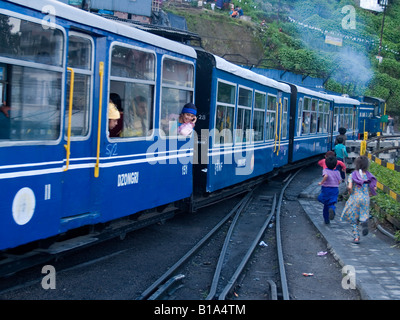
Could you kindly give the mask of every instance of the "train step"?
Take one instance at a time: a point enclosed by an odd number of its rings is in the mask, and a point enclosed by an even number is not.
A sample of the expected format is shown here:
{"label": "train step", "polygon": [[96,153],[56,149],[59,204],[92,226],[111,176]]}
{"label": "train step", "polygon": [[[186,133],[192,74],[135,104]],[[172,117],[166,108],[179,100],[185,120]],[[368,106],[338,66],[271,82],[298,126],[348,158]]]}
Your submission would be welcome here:
{"label": "train step", "polygon": [[46,249],[37,249],[37,251],[54,255],[60,253],[81,247],[90,244],[99,240],[99,238],[95,237],[95,234],[91,234],[89,235],[79,236],[77,237],[62,241],[58,242],[56,242]]}

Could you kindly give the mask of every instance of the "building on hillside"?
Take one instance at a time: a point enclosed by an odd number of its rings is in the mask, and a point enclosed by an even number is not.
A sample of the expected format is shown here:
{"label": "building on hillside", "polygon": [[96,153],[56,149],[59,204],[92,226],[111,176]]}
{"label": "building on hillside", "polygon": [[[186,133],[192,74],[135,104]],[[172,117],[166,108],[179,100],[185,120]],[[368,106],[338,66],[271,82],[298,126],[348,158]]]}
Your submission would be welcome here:
{"label": "building on hillside", "polygon": [[387,5],[387,0],[359,0],[361,8],[377,12],[383,12],[384,10],[384,6]]}
{"label": "building on hillside", "polygon": [[91,12],[114,16],[118,18],[132,20],[137,22],[150,24],[152,21],[152,13],[160,11],[162,7],[163,0],[59,0],[59,1]]}

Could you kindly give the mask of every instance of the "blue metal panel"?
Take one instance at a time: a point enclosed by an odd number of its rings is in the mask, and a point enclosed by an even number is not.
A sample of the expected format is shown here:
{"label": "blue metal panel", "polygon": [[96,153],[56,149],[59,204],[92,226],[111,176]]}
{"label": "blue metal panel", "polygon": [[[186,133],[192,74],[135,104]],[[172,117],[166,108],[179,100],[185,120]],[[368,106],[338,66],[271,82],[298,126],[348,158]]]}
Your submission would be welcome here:
{"label": "blue metal panel", "polygon": [[[327,151],[331,148],[329,144],[329,133],[320,133],[302,134],[301,136],[297,136],[297,123],[299,119],[299,102],[301,98],[304,104],[304,98],[308,97],[312,99],[321,99],[321,97],[315,96],[310,92],[306,94],[298,92],[296,97],[297,101],[296,106],[297,106],[296,117],[295,121],[296,121],[294,142],[293,145],[293,162],[309,158],[310,157],[325,153]],[[322,100],[330,103],[330,111],[332,108],[332,103],[328,100]]]}
{"label": "blue metal panel", "polygon": [[[288,163],[288,140],[281,140],[281,147],[278,152],[278,143],[275,144],[273,140],[269,140],[255,143],[245,144],[239,144],[214,146],[212,141],[210,140],[209,161],[207,172],[207,191],[212,192],[244,181],[252,178],[272,171],[275,167],[279,167]],[[262,85],[236,76],[220,70],[214,69],[213,72],[211,101],[210,112],[210,128],[214,128],[216,111],[216,107],[217,79],[223,80],[257,90],[266,93],[277,95],[278,90],[274,88],[270,88]],[[289,93],[284,93],[282,97],[290,99]],[[235,115],[234,124],[237,120],[237,113],[235,110]],[[287,112],[288,118],[290,113]]]}
{"label": "blue metal panel", "polygon": [[[71,142],[70,170],[65,171],[64,127],[60,128],[61,139],[52,141],[39,141],[35,146],[25,142],[1,141],[0,150],[0,244],[0,250],[56,235],[76,227],[108,221],[154,207],[190,197],[192,190],[192,165],[193,141],[188,139],[171,144],[171,141],[158,138],[153,141],[145,139],[140,141],[114,142],[107,139],[106,130],[107,112],[105,112],[108,100],[108,59],[109,47],[113,39],[143,47],[156,53],[157,77],[161,75],[161,66],[162,56],[166,54],[195,63],[195,59],[179,53],[170,51],[143,42],[100,30],[96,30],[97,35],[104,34],[93,39],[95,51],[93,73],[93,105],[91,137]],[[101,126],[100,175],[98,179],[94,177],[99,109],[99,68],[100,62],[104,62],[105,70]],[[89,35],[94,27],[82,25],[57,17],[57,24],[66,29],[64,43],[68,43],[68,30],[71,26],[86,30]],[[36,16],[38,22],[45,14],[6,3],[7,10]],[[160,89],[155,87],[155,119],[159,119]],[[159,141],[167,143],[165,148],[149,151],[150,146]],[[166,162],[151,162],[150,157],[158,157]],[[68,98],[65,92],[61,114],[64,115],[65,102]],[[66,84],[62,83],[62,89],[64,93]],[[64,69],[64,80],[68,77]],[[155,86],[161,84],[157,79]],[[0,8],[4,8],[4,4],[0,3]],[[179,151],[183,153],[179,159]]]}

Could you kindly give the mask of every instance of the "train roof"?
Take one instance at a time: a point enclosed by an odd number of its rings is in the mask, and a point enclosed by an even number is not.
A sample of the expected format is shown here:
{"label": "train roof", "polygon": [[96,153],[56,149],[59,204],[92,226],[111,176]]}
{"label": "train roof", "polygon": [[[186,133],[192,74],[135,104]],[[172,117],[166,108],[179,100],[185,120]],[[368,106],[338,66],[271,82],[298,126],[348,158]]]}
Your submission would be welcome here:
{"label": "train roof", "polygon": [[129,38],[134,39],[174,52],[194,58],[196,58],[197,54],[193,48],[183,44],[158,36],[119,22],[110,20],[63,3],[55,0],[5,0],[8,2],[13,3],[37,10],[41,12],[46,5],[50,5],[55,8],[56,16],[85,25],[118,34]]}
{"label": "train roof", "polygon": [[254,72],[248,69],[243,68],[236,65],[216,55],[211,55],[214,57],[216,64],[216,68],[220,70],[225,71],[234,75],[254,81],[267,86],[275,88],[284,92],[290,93],[291,91],[290,86],[286,84],[279,82],[261,75]]}
{"label": "train roof", "polygon": [[342,96],[332,95],[328,95],[332,97],[335,103],[342,104],[356,105],[360,105],[360,101],[357,100],[352,98]]}
{"label": "train roof", "polygon": [[325,93],[324,92],[320,92],[316,91],[306,88],[297,85],[293,85],[296,86],[298,92],[308,95],[310,95],[324,99],[329,101],[333,101],[333,100],[332,96]]}

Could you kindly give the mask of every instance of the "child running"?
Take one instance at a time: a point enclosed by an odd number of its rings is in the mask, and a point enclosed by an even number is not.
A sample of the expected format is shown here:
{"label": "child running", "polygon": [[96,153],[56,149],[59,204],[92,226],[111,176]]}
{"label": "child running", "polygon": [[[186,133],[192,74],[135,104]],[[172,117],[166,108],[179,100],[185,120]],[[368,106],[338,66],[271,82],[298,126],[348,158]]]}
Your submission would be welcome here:
{"label": "child running", "polygon": [[[336,139],[337,143],[334,148],[334,150],[336,154],[337,160],[340,161],[345,162],[345,158],[348,157],[348,153],[347,152],[345,144],[344,146],[344,141],[343,137],[339,136]],[[340,167],[339,170],[341,176],[344,181],[345,178],[345,171],[342,171]]]}
{"label": "child running", "polygon": [[[335,152],[333,151],[327,151],[325,155],[325,158],[318,161],[318,165],[325,169],[327,168],[326,163],[326,158],[331,156],[335,156]],[[340,169],[344,172],[346,172],[346,166],[342,161],[338,160],[337,161],[336,171],[337,169],[340,173]]]}
{"label": "child running", "polygon": [[323,212],[323,216],[325,224],[329,224],[331,219],[332,221],[335,216],[335,205],[337,201],[339,192],[339,185],[341,181],[341,177],[339,171],[335,170],[337,163],[337,158],[334,156],[330,156],[325,159],[326,169],[323,169],[323,177],[322,181],[318,183],[321,187],[321,192],[318,197],[318,201],[324,204]]}
{"label": "child running", "polygon": [[341,220],[347,220],[351,223],[353,236],[353,243],[358,244],[360,243],[360,238],[359,225],[361,222],[363,236],[367,236],[368,232],[369,207],[370,203],[370,195],[376,195],[376,178],[368,171],[369,161],[366,156],[360,156],[355,161],[355,168],[348,180],[348,189],[350,196],[346,203],[341,216]]}

